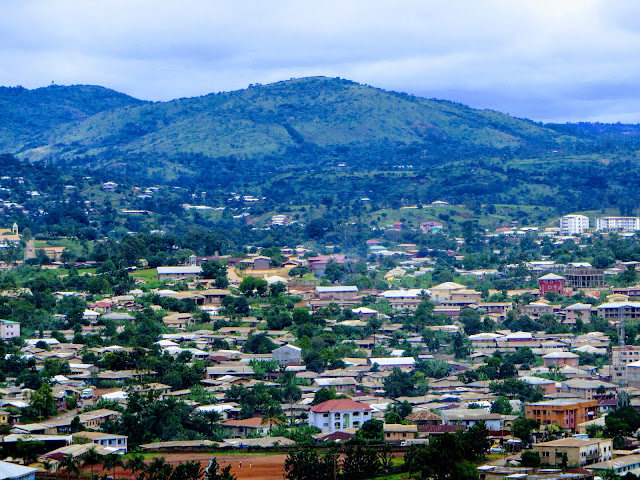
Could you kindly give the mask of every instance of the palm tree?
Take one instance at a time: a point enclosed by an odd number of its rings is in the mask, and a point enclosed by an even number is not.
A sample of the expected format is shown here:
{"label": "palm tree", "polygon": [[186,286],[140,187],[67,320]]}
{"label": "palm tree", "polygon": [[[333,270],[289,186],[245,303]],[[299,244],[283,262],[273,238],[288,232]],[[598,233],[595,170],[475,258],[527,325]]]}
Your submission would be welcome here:
{"label": "palm tree", "polygon": [[71,473],[78,475],[79,473],[79,469],[80,461],[71,454],[68,454],[60,460],[59,464],[59,468],[62,468],[66,470],[68,480],[70,477]]}
{"label": "palm tree", "polygon": [[113,471],[113,478],[115,478],[115,473],[116,467],[121,466],[119,467],[124,467],[124,464],[119,454],[115,453],[112,453],[105,456],[103,460],[103,469],[107,470],[112,469]]}
{"label": "palm tree", "polygon": [[53,467],[53,462],[49,461],[50,460],[46,460],[42,462],[43,468],[45,471],[45,480],[49,479],[48,478],[48,474],[52,471]]}
{"label": "palm tree", "polygon": [[281,421],[283,417],[283,413],[281,405],[275,403],[271,403],[263,409],[262,420],[262,424],[269,423],[269,435],[271,435],[273,421]]}
{"label": "palm tree", "polygon": [[81,457],[83,466],[90,465],[91,469],[91,479],[95,478],[94,477],[94,465],[100,463],[102,460],[102,455],[99,454],[94,446],[90,446],[87,450]]}
{"label": "palm tree", "polygon": [[135,455],[127,460],[125,467],[126,469],[131,471],[133,476],[134,474],[137,479],[137,473],[141,471],[143,472],[146,470],[147,466],[144,460],[144,457],[140,455]]}
{"label": "palm tree", "polygon": [[166,462],[165,457],[155,457],[151,463],[147,466],[146,473],[148,480],[162,480],[170,478],[174,470],[172,465]]}
{"label": "palm tree", "polygon": [[222,419],[222,415],[218,412],[214,410],[209,411],[205,411],[200,414],[207,420],[211,434],[215,433],[215,428],[217,424],[219,424]]}

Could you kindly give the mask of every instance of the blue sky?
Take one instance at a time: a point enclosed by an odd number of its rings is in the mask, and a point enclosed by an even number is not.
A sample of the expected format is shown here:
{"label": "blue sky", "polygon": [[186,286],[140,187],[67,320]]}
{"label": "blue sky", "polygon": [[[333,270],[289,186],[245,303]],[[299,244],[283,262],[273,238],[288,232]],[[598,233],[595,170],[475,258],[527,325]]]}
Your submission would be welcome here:
{"label": "blue sky", "polygon": [[402,91],[429,98],[442,98],[540,121],[592,121],[640,123],[640,2],[611,0],[457,0],[443,1],[255,0],[100,0],[0,0],[0,85],[34,88],[52,84],[98,84],[148,100],[166,100],[244,88],[253,83],[265,83],[313,75],[337,76],[386,89]]}

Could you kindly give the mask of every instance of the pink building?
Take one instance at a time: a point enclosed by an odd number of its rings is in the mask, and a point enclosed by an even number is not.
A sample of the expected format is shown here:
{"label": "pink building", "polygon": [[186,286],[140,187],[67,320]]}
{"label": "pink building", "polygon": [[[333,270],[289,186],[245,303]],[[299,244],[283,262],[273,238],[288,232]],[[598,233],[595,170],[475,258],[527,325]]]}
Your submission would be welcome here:
{"label": "pink building", "polygon": [[20,337],[20,323],[12,321],[6,320],[0,320],[0,338],[5,339],[9,339],[15,337]]}

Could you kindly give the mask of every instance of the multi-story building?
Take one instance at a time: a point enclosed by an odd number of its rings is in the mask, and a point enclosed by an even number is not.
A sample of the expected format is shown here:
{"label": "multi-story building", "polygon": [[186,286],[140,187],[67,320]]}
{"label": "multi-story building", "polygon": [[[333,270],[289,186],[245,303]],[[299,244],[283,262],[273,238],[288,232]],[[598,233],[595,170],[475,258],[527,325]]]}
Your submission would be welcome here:
{"label": "multi-story building", "polygon": [[560,231],[561,235],[577,235],[581,234],[585,232],[589,229],[589,219],[587,216],[576,214],[566,215],[560,218]]}
{"label": "multi-story building", "polygon": [[353,427],[360,427],[365,422],[372,418],[372,409],[369,405],[349,399],[337,399],[326,401],[312,407],[309,412],[308,422],[310,426],[314,426],[325,432],[334,432]]}
{"label": "multi-story building", "polygon": [[634,301],[621,301],[619,302],[611,302],[605,303],[596,307],[597,316],[610,320],[619,321],[640,319],[640,302]]}
{"label": "multi-story building", "polygon": [[619,217],[614,216],[610,217],[596,218],[596,231],[621,231],[632,232],[640,230],[640,217]]}
{"label": "multi-story building", "polygon": [[5,339],[9,339],[15,337],[20,337],[20,324],[21,323],[7,320],[0,320],[0,338],[4,340]]}
{"label": "multi-story building", "polygon": [[636,362],[640,361],[640,346],[612,346],[611,362],[609,369],[609,374],[612,382],[627,382],[627,365]]}
{"label": "multi-story building", "polygon": [[556,399],[552,400],[534,403],[527,405],[526,410],[526,417],[539,420],[542,425],[556,425],[574,432],[577,430],[577,425],[591,419],[596,418],[597,412],[598,400]]}
{"label": "multi-story building", "polygon": [[539,453],[541,462],[552,466],[561,465],[565,453],[568,465],[577,465],[581,467],[588,465],[606,461],[612,459],[612,439],[598,438],[576,438],[570,437],[546,442],[538,443],[533,446],[533,450]]}
{"label": "multi-story building", "polygon": [[561,295],[564,295],[565,278],[559,275],[553,273],[549,273],[538,278],[539,284],[539,292],[541,297],[547,292],[554,292]]}

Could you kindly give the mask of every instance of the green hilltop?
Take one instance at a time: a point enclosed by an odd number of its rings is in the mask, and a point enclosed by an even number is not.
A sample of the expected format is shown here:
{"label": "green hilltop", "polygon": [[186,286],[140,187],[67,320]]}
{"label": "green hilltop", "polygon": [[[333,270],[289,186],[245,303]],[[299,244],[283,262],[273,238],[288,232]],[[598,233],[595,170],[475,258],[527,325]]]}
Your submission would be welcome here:
{"label": "green hilltop", "polygon": [[531,121],[514,118],[494,111],[473,109],[464,105],[446,101],[425,99],[401,93],[387,91],[336,78],[313,77],[255,86],[238,91],[156,103],[143,102],[107,89],[86,86],[54,87],[16,92],[6,89],[0,91],[0,111],[7,120],[0,133],[0,149],[30,159],[69,157],[76,155],[112,157],[124,154],[161,155],[200,154],[209,157],[234,156],[248,158],[283,155],[289,149],[322,149],[321,154],[344,154],[344,148],[396,148],[412,146],[444,155],[451,148],[471,154],[522,149],[529,151],[570,148],[577,141],[574,136],[564,134]]}

